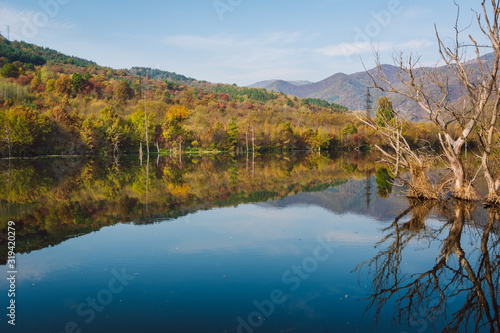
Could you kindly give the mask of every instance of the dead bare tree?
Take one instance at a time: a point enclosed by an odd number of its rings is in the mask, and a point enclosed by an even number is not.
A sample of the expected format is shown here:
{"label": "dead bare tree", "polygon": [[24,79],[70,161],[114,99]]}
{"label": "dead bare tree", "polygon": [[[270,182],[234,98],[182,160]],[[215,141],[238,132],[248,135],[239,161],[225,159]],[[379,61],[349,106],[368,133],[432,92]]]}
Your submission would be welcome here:
{"label": "dead bare tree", "polygon": [[[489,40],[494,53],[494,61],[491,68],[480,60],[477,65],[482,77],[486,77],[490,74],[492,78],[497,78],[494,83],[494,88],[491,105],[486,109],[478,120],[477,127],[477,134],[479,143],[482,150],[480,157],[482,162],[481,167],[488,186],[488,195],[486,199],[486,203],[492,205],[500,205],[500,184],[499,143],[498,120],[500,116],[500,88],[497,75],[499,70],[500,48],[500,27],[499,23],[500,13],[499,1],[491,0],[491,8],[492,14],[488,14],[488,12],[485,0],[482,3],[483,14],[476,13],[478,24],[482,32]],[[469,38],[473,41],[476,50],[480,49],[477,43],[473,38]]]}
{"label": "dead bare tree", "polygon": [[[395,66],[399,69],[397,75],[402,87],[390,81],[384,72],[378,54],[376,54],[377,69],[375,73],[367,72],[372,86],[383,91],[397,94],[414,101],[427,113],[428,119],[438,126],[440,145],[449,168],[453,175],[453,195],[457,198],[468,200],[477,200],[477,195],[472,185],[472,180],[468,179],[462,158],[464,146],[481,118],[485,113],[492,96],[499,96],[495,89],[499,74],[500,48],[500,33],[498,21],[500,12],[500,0],[491,0],[491,8],[487,8],[486,0],[482,0],[483,15],[477,14],[477,20],[484,34],[489,40],[494,51],[494,58],[492,67],[483,66],[480,51],[483,46],[479,45],[473,37],[469,36],[467,43],[461,43],[461,36],[464,32],[459,29],[460,6],[458,8],[457,19],[455,27],[455,39],[452,46],[447,46],[435,28],[441,59],[446,63],[445,70],[436,66],[432,68],[424,68],[419,66],[419,57],[410,56],[406,59],[401,52],[393,57]],[[451,79],[458,80],[463,90],[464,98],[464,107],[453,105],[450,101],[451,92],[449,84]],[[471,61],[466,57],[467,51],[472,48],[475,54],[476,61]]]}
{"label": "dead bare tree", "polygon": [[[394,114],[392,119],[388,119],[381,113],[376,121],[357,116],[359,120],[379,133],[385,140],[387,144],[387,148],[374,145],[382,154],[384,157],[383,161],[389,166],[391,173],[409,189],[407,196],[411,198],[436,200],[440,199],[442,186],[432,184],[427,173],[428,168],[433,164],[435,157],[432,151],[426,148],[425,146],[420,149],[413,149],[403,135],[404,120],[398,114]],[[411,178],[408,180],[402,176],[402,171],[409,171]]]}
{"label": "dead bare tree", "polygon": [[[500,100],[497,98],[494,109],[489,113],[485,115],[478,125],[478,140],[482,148],[481,160],[482,160],[481,166],[488,188],[488,195],[485,200],[486,204],[500,206],[500,148],[498,144],[499,136],[497,125],[498,118],[500,117]],[[497,87],[497,95],[500,91]]]}

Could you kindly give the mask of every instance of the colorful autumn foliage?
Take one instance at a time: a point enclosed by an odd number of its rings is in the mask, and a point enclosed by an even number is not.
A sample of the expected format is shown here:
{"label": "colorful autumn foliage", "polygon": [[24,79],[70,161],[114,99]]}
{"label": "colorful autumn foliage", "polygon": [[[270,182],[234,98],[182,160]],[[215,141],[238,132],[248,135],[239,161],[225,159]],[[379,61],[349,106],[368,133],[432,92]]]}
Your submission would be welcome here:
{"label": "colorful autumn foliage", "polygon": [[[50,154],[105,155],[116,153],[137,152],[140,144],[145,144],[146,114],[149,145],[165,149],[174,148],[183,151],[191,149],[244,151],[248,148],[265,151],[327,149],[334,150],[367,149],[375,143],[381,144],[381,140],[373,131],[356,121],[354,116],[344,107],[321,100],[303,99],[258,89],[210,83],[187,78],[181,75],[144,68],[113,70],[81,59],[64,56],[56,52],[29,44],[9,42],[0,36],[0,45],[14,50],[8,54],[23,53],[24,57],[16,56],[0,58],[9,68],[16,67],[19,73],[18,77],[0,78],[0,118],[5,119],[18,112],[34,114],[45,123],[42,127],[30,126],[31,139],[12,141],[12,123],[0,123],[0,156],[29,156]],[[422,124],[410,124],[407,130],[408,137],[418,146],[418,133],[426,133],[427,140],[431,143],[436,140],[434,129]],[[18,59],[30,59],[29,54],[42,55],[48,60],[42,64],[22,62]]]}

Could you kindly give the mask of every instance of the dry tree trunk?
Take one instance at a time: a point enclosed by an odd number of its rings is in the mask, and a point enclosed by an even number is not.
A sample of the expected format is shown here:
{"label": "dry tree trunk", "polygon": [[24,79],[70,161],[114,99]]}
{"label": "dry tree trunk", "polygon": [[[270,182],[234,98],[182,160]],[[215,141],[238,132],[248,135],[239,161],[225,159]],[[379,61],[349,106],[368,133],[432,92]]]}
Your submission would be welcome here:
{"label": "dry tree trunk", "polygon": [[[457,22],[455,26],[456,37],[452,46],[446,46],[436,30],[440,56],[446,64],[446,70],[440,70],[436,67],[428,69],[419,66],[419,59],[411,56],[406,60],[401,53],[393,58],[398,70],[398,80],[403,84],[403,88],[397,87],[394,82],[390,81],[384,72],[378,54],[376,54],[377,69],[375,73],[367,72],[372,86],[386,92],[398,94],[415,102],[427,113],[428,119],[439,127],[440,144],[454,180],[453,194],[456,198],[468,200],[476,200],[477,196],[471,181],[467,179],[465,168],[461,160],[464,146],[485,113],[493,95],[499,98],[500,90],[497,86],[499,74],[500,48],[500,31],[499,27],[500,5],[498,1],[491,0],[491,8],[487,8],[485,0],[481,3],[484,14],[477,14],[477,19],[479,26],[483,33],[489,40],[494,51],[494,62],[491,68],[483,65],[480,49],[485,46],[477,44],[473,37],[469,36],[467,45],[460,41],[461,31],[458,26],[458,19],[460,15],[460,10],[458,6]],[[450,80],[458,80],[464,93],[464,102],[468,102],[467,107],[459,108],[449,102],[451,93],[449,85]],[[476,62],[467,61],[464,57],[468,48],[472,48],[475,54]],[[454,126],[460,130],[458,136],[454,136]],[[492,183],[500,187],[500,177],[497,182]],[[482,158],[487,160],[489,155]],[[483,168],[487,172],[489,168]]]}
{"label": "dry tree trunk", "polygon": [[[422,149],[414,151],[402,134],[403,130],[403,121],[399,115],[395,114],[393,120],[381,119],[382,126],[377,122],[359,117],[358,119],[375,130],[384,137],[388,145],[387,150],[377,145],[375,147],[383,154],[385,163],[389,166],[391,172],[395,178],[399,180],[409,188],[407,195],[409,198],[420,199],[438,200],[441,196],[440,190],[435,186],[431,182],[428,175],[428,168],[432,164],[433,154]],[[405,180],[401,175],[402,170],[408,170],[410,173],[410,180]]]}
{"label": "dry tree trunk", "polygon": [[[498,159],[498,141],[497,124],[500,113],[500,91],[497,85],[496,101],[494,109],[489,113],[484,116],[479,124],[478,138],[483,150],[481,158],[482,161],[481,165],[488,189],[488,194],[485,200],[486,205],[500,206],[500,170],[497,159]],[[496,146],[495,145],[495,140],[497,141]]]}
{"label": "dry tree trunk", "polygon": [[[397,62],[400,70],[399,78],[405,87],[406,91],[395,88],[383,72],[377,56],[378,70],[376,76],[370,73],[371,82],[372,86],[386,92],[390,92],[402,95],[416,102],[429,115],[429,120],[435,123],[439,128],[439,136],[441,148],[444,153],[445,160],[453,176],[454,185],[453,188],[453,195],[458,198],[468,200],[472,200],[476,198],[474,190],[469,181],[467,181],[465,169],[461,159],[465,142],[471,133],[481,112],[476,110],[466,125],[462,129],[458,138],[454,139],[452,135],[453,128],[449,125],[463,123],[463,119],[459,119],[460,112],[450,112],[451,108],[448,104],[448,93],[446,83],[441,84],[440,81],[447,81],[440,78],[437,72],[432,73],[424,70],[415,70],[419,60],[414,62],[410,57],[408,64],[404,64],[402,57]],[[439,98],[432,96],[436,92],[430,92],[430,86],[440,86],[439,90],[443,95]],[[449,118],[453,119],[444,121]]]}
{"label": "dry tree trunk", "polygon": [[429,179],[427,172],[427,159],[426,157],[422,164],[418,163],[410,164],[410,171],[412,179],[412,184],[409,191],[407,195],[410,198],[423,199],[438,200],[441,195],[436,188]]}

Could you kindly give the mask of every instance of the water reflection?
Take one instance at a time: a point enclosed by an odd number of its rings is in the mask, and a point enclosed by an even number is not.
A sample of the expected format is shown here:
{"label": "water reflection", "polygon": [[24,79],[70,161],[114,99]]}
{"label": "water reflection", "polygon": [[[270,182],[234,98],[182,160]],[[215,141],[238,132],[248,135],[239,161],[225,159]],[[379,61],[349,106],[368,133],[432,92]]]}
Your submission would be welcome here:
{"label": "water reflection", "polygon": [[[44,295],[28,291],[23,297],[25,324],[38,323],[41,332],[55,328],[48,310],[61,314],[61,322],[75,319],[75,307],[109,280],[109,269],[129,266],[138,282],[123,294],[124,303],[113,303],[92,327],[110,331],[144,330],[144,317],[151,331],[159,331],[167,321],[175,332],[214,331],[234,332],[238,324],[236,318],[252,312],[254,299],[265,300],[273,289],[280,288],[287,291],[287,301],[258,332],[361,331],[378,330],[386,332],[463,331],[499,331],[498,298],[499,260],[498,210],[486,210],[464,202],[425,202],[405,199],[401,188],[394,187],[391,175],[377,161],[377,156],[346,155],[332,156],[309,154],[272,156],[221,156],[163,157],[152,162],[129,159],[88,161],[71,159],[0,162],[0,235],[5,235],[6,221],[15,220],[18,234],[16,246],[23,268],[20,278],[24,290],[38,290],[38,282],[43,282]],[[335,253],[304,281],[300,290],[290,293],[282,280],[282,273],[311,256],[319,237],[328,238],[336,247]],[[3,264],[6,260],[5,238],[0,238],[0,257]],[[363,313],[366,305],[365,319],[356,326]],[[141,320],[131,320],[139,311]],[[395,325],[387,323],[393,317]]]}
{"label": "water reflection", "polygon": [[[248,156],[235,156],[229,155],[184,157],[182,161],[175,157],[162,157],[155,163],[144,163],[134,158],[127,158],[104,160],[51,159],[0,161],[0,230],[5,231],[9,220],[17,221],[19,235],[24,236],[19,240],[18,251],[23,253],[57,244],[66,239],[121,222],[133,222],[137,224],[147,224],[160,220],[173,219],[201,210],[238,205],[244,203],[257,203],[305,192],[316,192],[343,184],[354,178],[362,179],[375,173],[376,156],[330,156],[314,154],[295,154],[276,156],[256,156],[249,160]],[[6,261],[5,240],[0,238],[0,262]]]}
{"label": "water reflection", "polygon": [[[500,332],[498,299],[499,289],[500,241],[498,232],[499,210],[491,208],[486,212],[482,209],[478,209],[474,203],[448,201],[444,203],[411,200],[408,209],[395,218],[394,222],[383,230],[386,237],[376,244],[381,250],[373,259],[358,266],[359,271],[367,269],[373,284],[373,292],[369,297],[368,311],[374,308],[378,317],[388,304],[395,301],[394,321],[424,331],[430,326],[436,325],[443,332],[471,331],[478,332]],[[430,248],[437,246],[439,255],[433,260],[434,264],[426,270],[408,271],[405,260],[405,250],[408,245],[416,242]],[[434,210],[441,223],[430,223],[425,221]],[[446,312],[452,302],[459,310],[452,314]]]}

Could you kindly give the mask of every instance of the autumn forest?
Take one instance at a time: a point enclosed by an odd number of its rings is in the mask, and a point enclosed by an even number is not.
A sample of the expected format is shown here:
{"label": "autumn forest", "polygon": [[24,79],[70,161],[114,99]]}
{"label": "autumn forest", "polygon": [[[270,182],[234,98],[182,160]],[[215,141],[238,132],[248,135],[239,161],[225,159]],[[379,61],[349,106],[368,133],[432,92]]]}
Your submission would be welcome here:
{"label": "autumn forest", "polygon": [[[143,152],[175,154],[179,152],[199,153],[225,151],[242,152],[246,151],[263,152],[300,150],[304,151],[319,150],[368,150],[376,144],[384,143],[376,131],[362,123],[346,107],[317,99],[305,99],[259,89],[198,81],[178,74],[145,68],[116,70],[100,66],[90,61],[64,55],[53,50],[22,42],[12,41],[0,37],[0,106],[0,154],[4,157],[23,157],[47,155],[109,156],[119,154],[138,154],[142,146]],[[408,123],[405,127],[405,135],[412,145],[437,144],[437,130],[432,124]]]}

